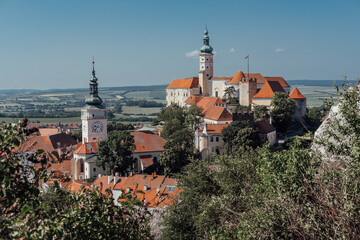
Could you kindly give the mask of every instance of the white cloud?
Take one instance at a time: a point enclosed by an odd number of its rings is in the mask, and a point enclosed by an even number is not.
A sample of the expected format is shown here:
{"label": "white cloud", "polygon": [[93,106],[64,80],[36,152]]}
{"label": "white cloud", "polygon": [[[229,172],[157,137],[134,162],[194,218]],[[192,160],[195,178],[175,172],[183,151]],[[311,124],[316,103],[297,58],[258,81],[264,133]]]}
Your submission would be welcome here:
{"label": "white cloud", "polygon": [[229,51],[231,52],[229,53],[234,53],[235,51],[234,47],[233,49],[232,47]]}
{"label": "white cloud", "polygon": [[190,52],[185,53],[186,57],[197,57],[199,55],[200,51],[199,50],[195,50]]}
{"label": "white cloud", "polygon": [[276,51],[277,53],[285,51],[286,50],[282,48],[279,48],[275,49],[275,53]]}

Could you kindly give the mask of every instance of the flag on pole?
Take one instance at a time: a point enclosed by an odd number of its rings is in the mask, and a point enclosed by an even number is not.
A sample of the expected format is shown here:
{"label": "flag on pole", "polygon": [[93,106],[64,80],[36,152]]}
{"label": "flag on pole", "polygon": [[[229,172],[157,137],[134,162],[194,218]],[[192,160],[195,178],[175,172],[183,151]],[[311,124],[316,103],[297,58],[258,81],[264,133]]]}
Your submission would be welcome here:
{"label": "flag on pole", "polygon": [[247,59],[249,58],[249,55],[248,55],[244,58]]}

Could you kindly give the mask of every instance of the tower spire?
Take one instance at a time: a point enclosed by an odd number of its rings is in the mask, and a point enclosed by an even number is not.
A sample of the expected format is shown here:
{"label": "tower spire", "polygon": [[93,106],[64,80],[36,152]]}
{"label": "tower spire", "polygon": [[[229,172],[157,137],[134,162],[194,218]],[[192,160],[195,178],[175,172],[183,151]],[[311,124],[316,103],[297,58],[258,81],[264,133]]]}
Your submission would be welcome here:
{"label": "tower spire", "polygon": [[90,79],[90,84],[89,96],[85,101],[87,105],[90,105],[100,107],[102,102],[102,100],[98,95],[98,84],[97,82],[98,80],[95,74],[94,64],[95,64],[94,58],[92,62],[93,67],[92,71],[92,75]]}
{"label": "tower spire", "polygon": [[208,34],[207,26],[206,24],[205,28],[203,40],[203,45],[200,50],[200,54],[212,54],[213,48],[210,46],[209,41],[210,40]]}

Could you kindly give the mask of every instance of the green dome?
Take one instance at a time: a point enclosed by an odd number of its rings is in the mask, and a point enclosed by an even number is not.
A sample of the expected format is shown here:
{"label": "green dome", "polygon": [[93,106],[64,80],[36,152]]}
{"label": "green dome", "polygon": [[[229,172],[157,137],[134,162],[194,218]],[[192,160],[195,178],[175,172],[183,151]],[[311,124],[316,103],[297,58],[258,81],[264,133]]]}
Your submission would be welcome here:
{"label": "green dome", "polygon": [[93,63],[93,68],[92,75],[90,79],[90,89],[88,98],[85,99],[85,103],[88,105],[100,107],[103,101],[98,95],[98,85],[97,81],[98,81],[97,77],[95,75],[94,64],[94,60]]}
{"label": "green dome", "polygon": [[204,33],[203,41],[203,45],[200,50],[200,53],[203,54],[213,54],[212,51],[213,53],[213,49],[209,44],[209,39],[207,27],[206,26]]}
{"label": "green dome", "polygon": [[200,53],[205,54],[212,54],[213,48],[211,46],[207,45],[203,45],[200,50]]}
{"label": "green dome", "polygon": [[102,103],[102,99],[98,96],[90,95],[87,99],[86,97],[85,103],[89,105],[101,105]]}

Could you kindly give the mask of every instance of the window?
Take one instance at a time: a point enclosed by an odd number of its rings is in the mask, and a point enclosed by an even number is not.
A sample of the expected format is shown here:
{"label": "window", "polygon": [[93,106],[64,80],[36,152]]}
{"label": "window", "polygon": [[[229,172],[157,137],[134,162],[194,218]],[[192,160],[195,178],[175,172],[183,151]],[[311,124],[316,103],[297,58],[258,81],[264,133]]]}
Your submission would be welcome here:
{"label": "window", "polygon": [[169,187],[168,192],[172,193],[173,191],[174,193],[175,188],[176,187],[173,186]]}
{"label": "window", "polygon": [[216,142],[219,142],[219,137],[217,135],[216,139]]}
{"label": "window", "polygon": [[214,141],[213,136],[211,136],[210,141],[213,142]]}
{"label": "window", "polygon": [[80,160],[80,172],[83,173],[84,171],[84,161],[82,160]]}
{"label": "window", "polygon": [[215,91],[215,97],[218,97],[218,91]]}
{"label": "window", "polygon": [[210,66],[205,67],[208,69],[209,67]]}
{"label": "window", "polygon": [[206,60],[208,61],[210,59],[207,58]]}
{"label": "window", "polygon": [[96,172],[96,168],[93,168],[93,171]]}

